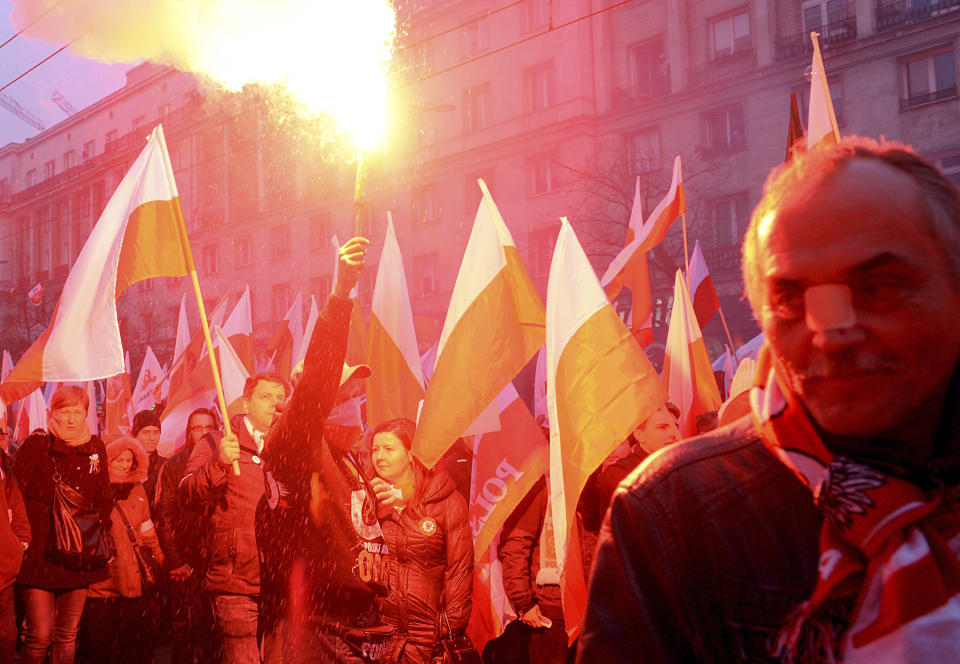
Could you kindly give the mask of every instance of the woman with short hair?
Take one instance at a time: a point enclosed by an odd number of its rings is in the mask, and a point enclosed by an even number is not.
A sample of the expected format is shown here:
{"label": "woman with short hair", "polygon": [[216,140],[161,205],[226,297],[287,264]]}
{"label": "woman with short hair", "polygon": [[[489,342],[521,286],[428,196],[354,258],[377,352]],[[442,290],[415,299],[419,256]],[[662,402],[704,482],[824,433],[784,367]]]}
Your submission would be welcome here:
{"label": "woman with short hair", "polygon": [[[85,390],[75,385],[58,388],[51,399],[47,433],[33,433],[24,440],[15,458],[13,468],[25,500],[32,538],[17,579],[22,588],[27,624],[21,660],[22,664],[42,664],[50,650],[51,664],[70,664],[74,661],[76,637],[88,587],[110,576],[106,561],[78,565],[57,553],[52,523],[54,494],[57,480],[94,506],[100,514],[99,527],[104,534],[109,531],[112,497],[107,468],[107,454],[103,442],[89,431],[86,421],[89,400]],[[96,541],[98,534],[94,529],[86,539]]]}

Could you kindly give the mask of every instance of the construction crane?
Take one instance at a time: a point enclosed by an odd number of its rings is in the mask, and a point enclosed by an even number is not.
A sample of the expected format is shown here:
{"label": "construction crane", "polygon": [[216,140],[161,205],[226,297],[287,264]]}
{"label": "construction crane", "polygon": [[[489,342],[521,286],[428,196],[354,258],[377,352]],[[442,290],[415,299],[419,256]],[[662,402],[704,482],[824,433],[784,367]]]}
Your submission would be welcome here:
{"label": "construction crane", "polygon": [[41,131],[46,128],[41,119],[24,108],[16,101],[5,93],[0,92],[0,104],[12,113],[36,129]]}
{"label": "construction crane", "polygon": [[56,104],[69,116],[76,114],[77,110],[58,90],[54,90],[51,96],[51,100]]}

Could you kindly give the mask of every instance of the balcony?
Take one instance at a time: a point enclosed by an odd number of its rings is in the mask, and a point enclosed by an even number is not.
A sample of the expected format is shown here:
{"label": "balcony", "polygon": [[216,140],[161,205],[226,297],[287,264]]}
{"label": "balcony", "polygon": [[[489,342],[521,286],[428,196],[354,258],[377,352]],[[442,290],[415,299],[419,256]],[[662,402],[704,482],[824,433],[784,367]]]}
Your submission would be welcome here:
{"label": "balcony", "polygon": [[890,30],[908,25],[933,17],[955,12],[960,12],[960,0],[879,0],[877,7],[876,18],[878,31]]}
{"label": "balcony", "polygon": [[946,88],[925,94],[917,95],[904,99],[900,99],[900,111],[905,110],[934,102],[957,97],[957,85]]}
{"label": "balcony", "polygon": [[[822,51],[835,45],[856,39],[857,35],[855,15],[822,26],[817,30],[820,34],[819,41]],[[776,40],[775,48],[775,58],[779,61],[805,56],[810,57],[813,49],[809,30],[794,35]]]}
{"label": "balcony", "polygon": [[693,87],[698,87],[742,76],[746,70],[756,68],[756,53],[754,48],[739,50],[733,54],[719,57],[697,67],[688,68],[688,86]]}

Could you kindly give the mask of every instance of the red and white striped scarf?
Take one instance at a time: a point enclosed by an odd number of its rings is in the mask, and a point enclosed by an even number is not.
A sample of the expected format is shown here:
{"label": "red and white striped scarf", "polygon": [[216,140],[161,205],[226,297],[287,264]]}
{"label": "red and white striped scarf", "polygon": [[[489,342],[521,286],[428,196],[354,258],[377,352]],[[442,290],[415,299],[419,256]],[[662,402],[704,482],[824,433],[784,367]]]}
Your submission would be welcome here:
{"label": "red and white striped scarf", "polygon": [[944,509],[944,501],[955,502],[960,492],[922,491],[913,484],[834,453],[826,447],[796,396],[787,388],[788,382],[778,375],[768,348],[762,349],[755,386],[750,395],[754,420],[763,442],[808,487],[825,518],[821,533],[818,581],[810,599],[800,605],[772,644],[772,653],[787,663],[832,662],[881,664],[911,662],[960,662],[960,509]]}

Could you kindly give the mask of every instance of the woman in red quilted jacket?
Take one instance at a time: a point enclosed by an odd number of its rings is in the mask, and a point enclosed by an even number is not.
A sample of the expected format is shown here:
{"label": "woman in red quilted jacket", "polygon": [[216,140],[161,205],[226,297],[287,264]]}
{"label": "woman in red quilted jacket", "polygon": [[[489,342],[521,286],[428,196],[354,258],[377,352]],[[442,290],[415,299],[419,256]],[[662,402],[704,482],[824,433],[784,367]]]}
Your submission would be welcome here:
{"label": "woman in red quilted jacket", "polygon": [[384,620],[396,628],[392,652],[400,664],[429,664],[438,648],[440,619],[443,612],[453,633],[464,631],[470,616],[473,567],[472,539],[467,519],[467,504],[446,471],[429,471],[410,453],[416,425],[408,419],[396,419],[381,424],[374,431],[371,460],[375,475],[394,486],[393,510],[380,522],[390,553],[389,583],[390,591],[383,608]]}

